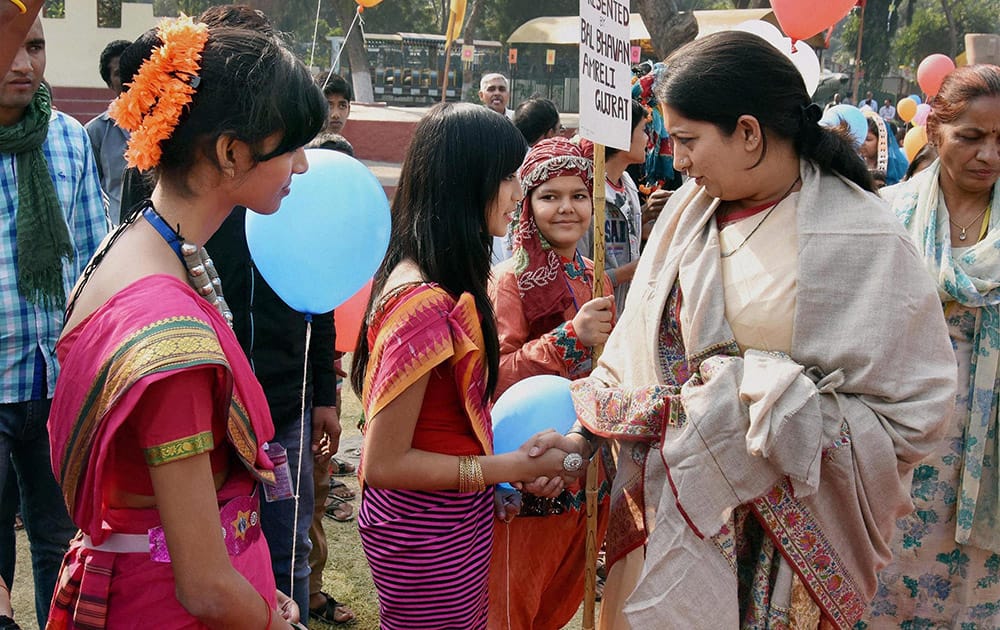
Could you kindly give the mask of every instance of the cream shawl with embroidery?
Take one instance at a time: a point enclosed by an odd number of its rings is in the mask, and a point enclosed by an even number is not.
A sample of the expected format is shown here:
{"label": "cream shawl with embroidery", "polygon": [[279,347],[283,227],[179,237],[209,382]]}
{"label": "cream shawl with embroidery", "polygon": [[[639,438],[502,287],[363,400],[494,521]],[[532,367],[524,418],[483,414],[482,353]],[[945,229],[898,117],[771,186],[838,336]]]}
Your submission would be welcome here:
{"label": "cream shawl with embroidery", "polygon": [[[657,351],[662,316],[672,287],[678,280],[681,292],[680,325],[692,378],[679,392],[669,387],[662,392],[676,408],[678,393],[687,419],[679,426],[666,426],[662,453],[653,449],[646,463],[645,505],[655,506],[643,575],[624,609],[633,627],[653,627],[668,620],[671,626],[697,628],[738,626],[737,581],[731,556],[708,537],[718,532],[695,529],[719,525],[735,505],[750,505],[827,618],[837,627],[848,628],[859,618],[876,587],[876,572],[890,560],[889,544],[895,519],[911,510],[908,473],[932,448],[953,406],[956,368],[936,292],[902,227],[879,199],[840,177],[821,173],[815,164],[803,160],[797,217],[798,281],[791,359],[805,371],[778,403],[784,414],[774,436],[782,448],[765,458],[748,456],[746,448],[747,408],[737,397],[743,371],[743,358],[708,358],[735,344],[725,314],[714,211],[718,203],[691,182],[676,192],[661,216],[640,261],[622,316],[591,379],[596,387],[646,388],[665,383]],[[789,601],[790,580],[779,580],[774,605]],[[664,461],[671,466],[669,483]]]}

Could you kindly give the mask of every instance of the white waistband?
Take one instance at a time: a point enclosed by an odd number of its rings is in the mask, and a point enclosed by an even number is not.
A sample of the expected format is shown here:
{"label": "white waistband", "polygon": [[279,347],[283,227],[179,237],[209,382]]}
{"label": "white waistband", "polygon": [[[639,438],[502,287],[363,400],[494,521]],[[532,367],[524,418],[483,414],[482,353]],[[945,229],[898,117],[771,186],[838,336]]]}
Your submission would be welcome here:
{"label": "white waistband", "polygon": [[106,539],[101,545],[95,545],[89,535],[84,534],[82,537],[82,542],[85,547],[89,549],[115,553],[139,553],[150,554],[150,542],[148,534],[134,534],[112,533]]}

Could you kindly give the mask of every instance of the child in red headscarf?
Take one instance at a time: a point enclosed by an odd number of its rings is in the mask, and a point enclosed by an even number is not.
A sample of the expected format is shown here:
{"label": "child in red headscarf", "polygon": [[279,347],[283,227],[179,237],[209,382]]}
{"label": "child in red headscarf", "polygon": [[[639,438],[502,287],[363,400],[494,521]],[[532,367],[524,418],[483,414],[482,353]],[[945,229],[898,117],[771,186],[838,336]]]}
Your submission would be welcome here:
{"label": "child in red headscarf", "polygon": [[[602,297],[592,298],[593,263],[576,252],[577,243],[591,226],[593,166],[580,147],[563,138],[555,137],[536,143],[518,171],[525,197],[512,222],[513,256],[494,268],[489,290],[496,314],[501,354],[497,396],[519,380],[538,374],[553,374],[573,379],[588,375],[591,369],[591,346],[603,344],[611,330],[614,313],[614,297],[609,283]],[[532,628],[539,630],[562,628],[573,617],[584,595],[584,545],[586,540],[585,479],[581,479],[553,500],[524,493],[520,516],[509,522],[496,522],[490,574],[489,628]],[[601,471],[598,541],[603,538],[607,520],[608,485],[606,471]]]}

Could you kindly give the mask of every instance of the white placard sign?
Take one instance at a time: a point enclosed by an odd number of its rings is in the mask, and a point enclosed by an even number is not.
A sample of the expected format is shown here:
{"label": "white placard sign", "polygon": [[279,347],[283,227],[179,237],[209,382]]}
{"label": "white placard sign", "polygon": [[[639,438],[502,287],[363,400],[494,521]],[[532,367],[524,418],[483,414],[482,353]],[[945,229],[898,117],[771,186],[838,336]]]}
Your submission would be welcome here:
{"label": "white placard sign", "polygon": [[630,0],[580,0],[580,103],[579,134],[593,142],[624,150],[629,150],[631,134],[631,45],[629,33]]}

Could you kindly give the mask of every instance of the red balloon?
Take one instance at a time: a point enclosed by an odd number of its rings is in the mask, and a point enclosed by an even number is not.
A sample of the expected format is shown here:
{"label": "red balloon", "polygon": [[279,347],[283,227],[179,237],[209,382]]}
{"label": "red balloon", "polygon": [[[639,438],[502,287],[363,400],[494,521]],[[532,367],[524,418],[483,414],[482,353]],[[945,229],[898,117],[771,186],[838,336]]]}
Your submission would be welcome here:
{"label": "red balloon", "polygon": [[372,281],[370,279],[359,291],[335,309],[334,313],[336,337],[335,342],[335,350],[343,352],[354,352],[372,289]]}
{"label": "red balloon", "polygon": [[922,90],[930,97],[937,94],[944,79],[950,72],[956,68],[954,61],[946,55],[938,53],[927,56],[919,65],[917,72],[917,80]]}
{"label": "red balloon", "polygon": [[856,0],[825,0],[821,2],[813,2],[802,0],[771,0],[771,6],[784,33],[794,39],[805,40],[832,26],[849,13],[856,4]]}

